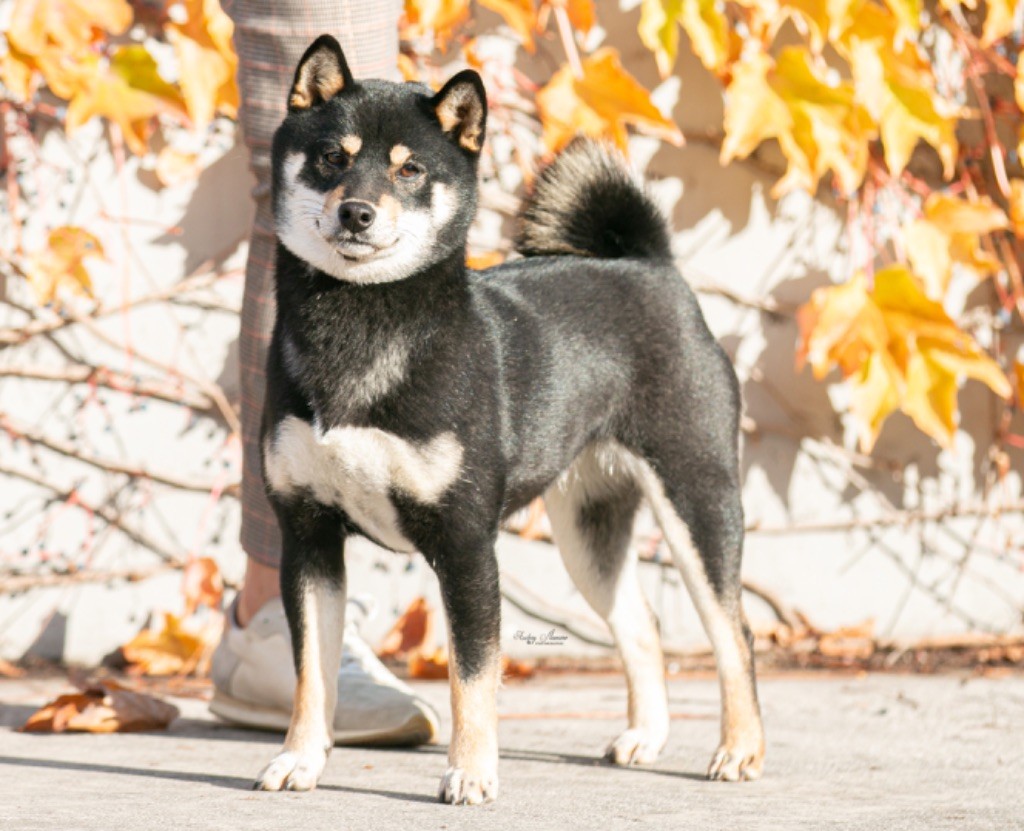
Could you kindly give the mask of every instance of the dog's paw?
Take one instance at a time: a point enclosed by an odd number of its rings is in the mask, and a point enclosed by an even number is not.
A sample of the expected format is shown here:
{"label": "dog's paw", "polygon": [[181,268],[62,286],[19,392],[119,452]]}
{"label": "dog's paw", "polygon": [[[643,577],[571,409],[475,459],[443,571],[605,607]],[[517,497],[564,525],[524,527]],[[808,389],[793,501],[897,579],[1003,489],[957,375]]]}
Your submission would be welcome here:
{"label": "dog's paw", "polygon": [[447,769],[440,782],[438,794],[439,801],[455,805],[468,804],[479,804],[495,800],[498,794],[498,778],[496,772],[470,771],[463,768],[452,766]]}
{"label": "dog's paw", "polygon": [[325,766],[327,756],[326,752],[319,750],[303,752],[285,750],[280,753],[259,773],[253,787],[255,790],[276,791],[284,790],[307,791],[315,788]]}
{"label": "dog's paw", "polygon": [[724,745],[719,747],[710,764],[707,775],[710,780],[733,782],[758,779],[762,773],[764,753],[763,747],[758,743],[732,745],[732,747]]}
{"label": "dog's paw", "polygon": [[604,758],[608,761],[615,764],[625,766],[654,764],[667,739],[666,734],[647,728],[639,727],[627,729],[612,742],[605,751]]}

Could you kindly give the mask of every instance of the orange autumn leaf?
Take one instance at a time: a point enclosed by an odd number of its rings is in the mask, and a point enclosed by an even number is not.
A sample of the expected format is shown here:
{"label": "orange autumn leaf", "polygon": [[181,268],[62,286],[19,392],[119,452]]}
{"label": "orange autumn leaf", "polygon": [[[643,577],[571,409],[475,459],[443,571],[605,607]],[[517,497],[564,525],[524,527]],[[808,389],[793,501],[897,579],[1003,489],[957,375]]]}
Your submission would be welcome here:
{"label": "orange autumn leaf", "polygon": [[418,650],[410,653],[407,661],[408,673],[411,678],[422,680],[442,680],[448,678],[449,668],[446,650],[442,648],[438,648],[431,653],[425,653]]}
{"label": "orange autumn leaf", "polygon": [[148,676],[186,674],[195,671],[205,659],[216,641],[217,633],[209,629],[197,633],[184,627],[181,619],[169,613],[165,613],[163,628],[159,630],[145,629],[120,649],[129,665],[129,671]]}
{"label": "orange autumn leaf", "polygon": [[233,23],[222,9],[218,0],[179,0],[174,5],[180,12],[170,15],[170,21],[166,27],[167,37],[174,47],[179,63],[179,82],[188,114],[197,130],[205,128],[218,112],[231,116],[237,115],[239,92],[236,81],[237,59],[232,43]]}
{"label": "orange autumn leaf", "polygon": [[112,680],[107,679],[87,685],[82,692],[62,695],[45,705],[29,717],[21,729],[22,732],[82,732],[97,733],[130,732],[165,728],[179,715],[178,708],[155,697],[130,690]]}
{"label": "orange autumn leaf", "polygon": [[558,70],[547,85],[537,93],[537,104],[543,126],[543,142],[553,152],[562,148],[578,133],[613,141],[625,150],[627,138],[626,126],[630,125],[679,146],[683,144],[683,136],[678,127],[655,107],[647,90],[625,70],[615,48],[604,47],[582,61],[582,78],[576,78],[568,64]]}
{"label": "orange autumn leaf", "polygon": [[57,301],[62,289],[78,295],[92,296],[92,279],[84,261],[92,257],[105,259],[105,253],[99,240],[90,233],[76,226],[63,226],[54,229],[48,234],[47,247],[31,256],[25,270],[38,302],[42,305]]}
{"label": "orange autumn leaf", "polygon": [[1013,368],[1016,388],[1015,390],[1016,394],[1018,407],[1024,407],[1024,362],[1018,361],[1014,362]]}
{"label": "orange autumn leaf", "polygon": [[[450,665],[447,652],[444,648],[439,648],[428,654],[419,652],[410,653],[407,663],[408,672],[410,677],[420,680],[443,680],[448,678]],[[504,678],[530,678],[535,671],[533,666],[527,662],[517,661],[502,654],[501,659],[501,673]]]}
{"label": "orange autumn leaf", "polygon": [[470,0],[405,0],[404,6],[405,16],[405,36],[411,39],[428,35],[432,35],[437,46],[443,51],[451,41],[456,30],[469,19]]}
{"label": "orange autumn leaf", "polygon": [[594,4],[594,0],[565,0],[565,6],[570,22],[574,28],[584,34],[588,34],[596,22],[596,12]]}
{"label": "orange autumn leaf", "polygon": [[427,646],[433,646],[433,610],[424,597],[420,596],[411,603],[385,636],[378,651],[379,657],[398,657],[420,651]]}
{"label": "orange autumn leaf", "polygon": [[478,0],[478,4],[500,15],[504,20],[521,38],[524,47],[531,53],[535,50],[533,34],[537,27],[537,11],[534,0]]}
{"label": "orange autumn leaf", "polygon": [[219,609],[222,603],[224,590],[223,578],[217,564],[211,557],[195,558],[188,562],[183,572],[183,592],[185,600],[185,617],[190,616],[201,604],[213,609]]}

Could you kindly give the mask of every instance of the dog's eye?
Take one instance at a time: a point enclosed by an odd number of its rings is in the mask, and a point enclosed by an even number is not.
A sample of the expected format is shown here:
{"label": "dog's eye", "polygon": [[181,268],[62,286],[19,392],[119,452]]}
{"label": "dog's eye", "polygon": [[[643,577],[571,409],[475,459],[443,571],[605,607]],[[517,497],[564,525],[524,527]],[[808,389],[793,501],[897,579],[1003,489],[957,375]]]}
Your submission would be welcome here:
{"label": "dog's eye", "polygon": [[399,177],[408,180],[412,180],[417,178],[423,174],[424,170],[421,166],[414,162],[406,162],[398,171]]}
{"label": "dog's eye", "polygon": [[324,162],[328,165],[334,167],[340,167],[344,166],[346,160],[346,156],[343,152],[337,151],[327,151],[322,157]]}

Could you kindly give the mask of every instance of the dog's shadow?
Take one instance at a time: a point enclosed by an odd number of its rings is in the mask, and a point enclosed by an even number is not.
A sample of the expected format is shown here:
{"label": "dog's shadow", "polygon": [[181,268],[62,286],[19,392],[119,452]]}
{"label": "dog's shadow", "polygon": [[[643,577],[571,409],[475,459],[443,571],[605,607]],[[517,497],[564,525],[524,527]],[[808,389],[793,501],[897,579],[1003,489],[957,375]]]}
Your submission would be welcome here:
{"label": "dog's shadow", "polygon": [[[138,776],[164,780],[191,782],[232,790],[251,790],[254,780],[249,777],[135,767],[92,762],[0,756],[0,764],[100,774]],[[624,767],[613,765],[599,757],[555,752],[506,748],[500,752],[501,759],[562,765],[570,764],[585,767],[605,767],[617,770],[702,781],[705,777],[695,773],[660,769],[649,767]],[[413,802],[432,803],[437,799],[431,795],[334,784],[320,784],[317,789],[326,791],[368,795]],[[212,737],[207,723],[203,722],[207,729],[202,731],[202,737],[226,740],[256,740],[262,743],[280,744],[280,735],[227,728],[215,731]],[[405,748],[393,751],[430,757],[447,756],[448,748],[443,745],[431,745],[411,749]],[[174,732],[179,737],[198,735],[199,731],[187,722]],[[380,748],[366,748],[382,752],[390,752]]]}

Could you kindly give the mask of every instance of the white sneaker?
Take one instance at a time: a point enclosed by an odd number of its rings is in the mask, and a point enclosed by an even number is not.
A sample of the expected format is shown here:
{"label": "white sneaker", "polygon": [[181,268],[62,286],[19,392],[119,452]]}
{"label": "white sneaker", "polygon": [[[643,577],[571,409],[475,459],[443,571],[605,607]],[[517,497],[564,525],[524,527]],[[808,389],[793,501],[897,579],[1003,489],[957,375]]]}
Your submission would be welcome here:
{"label": "white sneaker", "polygon": [[[290,637],[282,601],[276,598],[267,602],[244,629],[237,624],[234,602],[227,612],[224,633],[212,659],[211,675],[215,691],[208,709],[222,719],[245,726],[285,732],[289,725],[296,682]],[[410,746],[430,742],[439,732],[439,719],[434,709],[385,667],[358,633],[358,623],[368,615],[366,603],[351,598],[347,607],[342,664],[337,677],[338,697],[334,720],[335,744],[388,745]]]}

